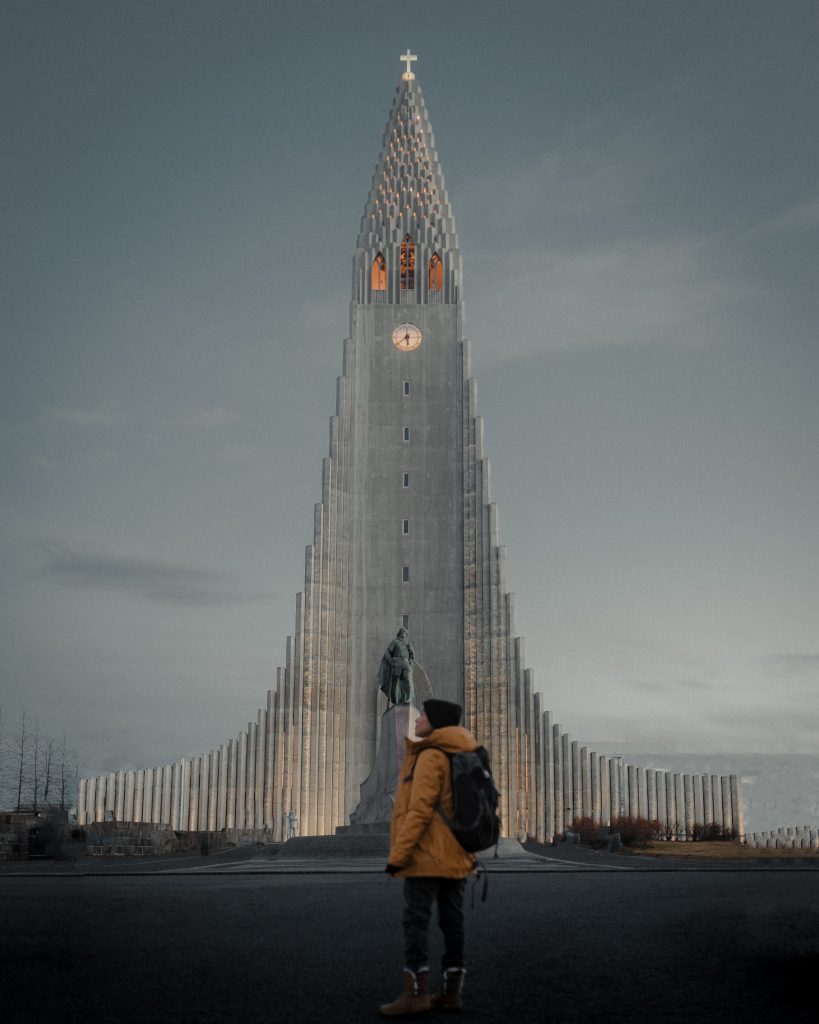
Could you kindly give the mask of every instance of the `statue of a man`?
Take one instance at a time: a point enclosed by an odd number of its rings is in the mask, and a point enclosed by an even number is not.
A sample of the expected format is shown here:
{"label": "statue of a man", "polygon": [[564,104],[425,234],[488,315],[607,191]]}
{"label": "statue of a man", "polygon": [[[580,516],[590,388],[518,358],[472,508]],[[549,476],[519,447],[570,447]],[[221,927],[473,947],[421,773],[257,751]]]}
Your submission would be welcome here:
{"label": "statue of a man", "polygon": [[401,627],[382,657],[378,675],[379,689],[387,695],[388,705],[399,704],[410,704],[412,697],[412,663],[414,659],[413,649],[408,640],[407,630]]}

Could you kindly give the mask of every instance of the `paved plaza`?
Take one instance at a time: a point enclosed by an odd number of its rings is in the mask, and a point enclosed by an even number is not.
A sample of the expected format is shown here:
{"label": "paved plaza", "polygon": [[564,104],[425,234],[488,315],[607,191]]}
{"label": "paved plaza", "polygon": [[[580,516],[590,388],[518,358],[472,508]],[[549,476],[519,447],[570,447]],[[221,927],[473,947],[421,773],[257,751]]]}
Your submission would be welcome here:
{"label": "paved plaza", "polygon": [[[356,1022],[377,1020],[376,1006],[397,994],[400,976],[402,887],[367,858],[348,861],[345,870],[284,858],[251,849],[202,858],[64,865],[1,867],[3,1022],[226,1022],[311,1021]],[[467,900],[468,980],[466,1021],[736,1022],[755,1024],[816,1021],[813,989],[819,968],[819,872],[796,867],[729,870],[657,870],[636,859],[561,856],[559,849],[540,869],[520,853],[492,863],[487,903]]]}

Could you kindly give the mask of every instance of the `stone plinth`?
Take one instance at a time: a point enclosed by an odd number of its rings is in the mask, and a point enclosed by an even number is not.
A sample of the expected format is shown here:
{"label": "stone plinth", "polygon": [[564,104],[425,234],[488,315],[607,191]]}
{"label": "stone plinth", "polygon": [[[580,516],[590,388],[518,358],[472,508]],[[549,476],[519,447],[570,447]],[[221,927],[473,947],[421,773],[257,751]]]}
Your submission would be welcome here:
{"label": "stone plinth", "polygon": [[375,764],[370,774],[360,787],[361,798],[357,808],[350,816],[350,827],[354,830],[360,828],[371,832],[372,826],[390,823],[399,771],[405,754],[405,739],[412,734],[412,729],[419,713],[410,705],[396,705],[387,710],[382,717],[379,743]]}

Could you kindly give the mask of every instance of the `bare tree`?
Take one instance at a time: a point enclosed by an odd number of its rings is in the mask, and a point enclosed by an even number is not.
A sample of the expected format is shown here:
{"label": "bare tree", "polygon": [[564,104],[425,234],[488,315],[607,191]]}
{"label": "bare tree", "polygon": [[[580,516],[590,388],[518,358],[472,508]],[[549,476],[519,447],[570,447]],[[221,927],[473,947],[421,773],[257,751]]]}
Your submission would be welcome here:
{"label": "bare tree", "polygon": [[32,808],[35,813],[38,811],[38,800],[41,781],[41,776],[42,766],[41,762],[43,741],[40,733],[39,720],[35,718],[32,734],[31,780],[32,784]]}
{"label": "bare tree", "polygon": [[43,745],[43,752],[42,756],[43,766],[42,779],[43,777],[43,792],[42,796],[43,804],[47,807],[49,804],[49,797],[52,785],[54,769],[55,749],[55,742],[53,738],[49,737],[45,741]]}
{"label": "bare tree", "polygon": [[22,808],[22,797],[24,782],[26,779],[26,759],[28,740],[28,735],[26,731],[26,713],[24,709],[21,715],[19,729],[15,739],[15,756],[17,775],[17,788],[16,809],[19,814]]}

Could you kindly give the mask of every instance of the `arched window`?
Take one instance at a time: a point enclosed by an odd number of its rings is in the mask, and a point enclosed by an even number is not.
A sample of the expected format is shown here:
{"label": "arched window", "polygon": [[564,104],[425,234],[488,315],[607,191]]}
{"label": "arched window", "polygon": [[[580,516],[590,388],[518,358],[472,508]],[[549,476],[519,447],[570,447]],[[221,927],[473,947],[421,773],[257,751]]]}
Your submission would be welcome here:
{"label": "arched window", "polygon": [[384,257],[379,251],[374,260],[372,266],[372,291],[382,291],[386,290],[386,262]]}
{"label": "arched window", "polygon": [[415,247],[410,235],[408,233],[405,237],[401,245],[400,256],[400,285],[401,289],[414,289],[415,252]]}
{"label": "arched window", "polygon": [[441,259],[436,252],[429,261],[429,290],[441,290],[443,287],[443,264]]}

